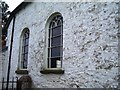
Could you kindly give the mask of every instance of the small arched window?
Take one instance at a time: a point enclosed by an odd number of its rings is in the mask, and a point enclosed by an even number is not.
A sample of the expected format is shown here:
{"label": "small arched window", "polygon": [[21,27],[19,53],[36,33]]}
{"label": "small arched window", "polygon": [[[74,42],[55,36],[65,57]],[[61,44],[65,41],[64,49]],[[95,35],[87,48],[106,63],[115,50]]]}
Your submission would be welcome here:
{"label": "small arched window", "polygon": [[20,65],[21,69],[27,69],[28,59],[28,53],[29,39],[29,29],[25,28],[22,34],[21,41],[21,50],[20,55],[21,53],[20,57],[21,55]]}
{"label": "small arched window", "polygon": [[59,15],[54,16],[51,20],[49,24],[49,28],[48,39],[48,68],[61,68],[62,66],[63,51],[63,20],[62,16],[58,14]]}

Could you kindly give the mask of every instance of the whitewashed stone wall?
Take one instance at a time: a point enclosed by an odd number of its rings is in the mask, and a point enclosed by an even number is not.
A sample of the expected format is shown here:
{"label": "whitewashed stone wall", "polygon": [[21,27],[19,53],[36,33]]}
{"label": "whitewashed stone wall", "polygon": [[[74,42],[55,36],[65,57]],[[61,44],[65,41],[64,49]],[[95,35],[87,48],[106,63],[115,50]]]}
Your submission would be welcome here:
{"label": "whitewashed stone wall", "polygon": [[2,89],[2,65],[3,67],[2,62],[2,53],[0,51],[0,89]]}
{"label": "whitewashed stone wall", "polygon": [[3,77],[4,77],[6,81],[7,73],[7,67],[8,63],[7,58],[8,57],[7,50],[2,51],[1,49],[0,54],[0,89],[2,89],[2,81]]}
{"label": "whitewashed stone wall", "polygon": [[[33,87],[38,88],[48,88],[46,87],[53,88],[63,88],[61,87],[69,88],[73,87],[84,88],[106,88],[117,87],[118,85],[118,36],[117,38],[118,30],[118,25],[117,21],[118,15],[118,3],[110,2],[104,3],[106,2],[100,2],[96,3],[92,2],[61,2],[63,3],[57,2],[52,3],[48,2],[44,3],[36,2],[38,3],[33,3],[29,5],[21,11],[16,15],[15,28],[13,46],[11,70],[11,77],[14,76],[23,76],[15,74],[15,70],[16,71],[18,66],[19,46],[20,37],[22,30],[26,27],[28,27],[30,31],[29,52],[29,60],[28,65],[29,75],[31,76],[33,83]],[[45,36],[45,30],[46,32],[45,26],[47,22],[47,20],[50,16],[52,14],[56,12],[60,12],[62,14],[63,18],[63,67],[65,71],[65,73],[61,75],[51,74],[41,74],[40,71],[42,67],[44,59]],[[12,21],[11,23],[8,32],[8,46],[9,46],[11,30],[12,26]]]}

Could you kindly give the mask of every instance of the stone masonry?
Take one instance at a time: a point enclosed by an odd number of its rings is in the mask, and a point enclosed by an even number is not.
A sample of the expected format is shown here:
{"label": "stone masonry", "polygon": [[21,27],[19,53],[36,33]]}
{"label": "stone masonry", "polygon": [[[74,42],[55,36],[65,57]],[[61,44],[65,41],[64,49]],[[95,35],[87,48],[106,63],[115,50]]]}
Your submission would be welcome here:
{"label": "stone masonry", "polygon": [[[71,87],[78,88],[114,88],[118,87],[118,27],[119,29],[118,22],[118,13],[119,3],[117,2],[34,2],[29,5],[16,14],[15,28],[13,46],[12,56],[11,69],[10,77],[15,76],[21,77],[23,75],[19,74],[16,74],[15,71],[17,70],[19,57],[19,50],[20,36],[23,29],[27,27],[30,31],[29,49],[28,68],[29,74],[32,79],[32,87],[37,88],[73,88]],[[46,30],[45,26],[49,17],[56,12],[60,12],[63,17],[63,68],[66,72],[63,74],[44,74],[40,73],[40,71],[43,65],[44,59],[45,37]],[[9,53],[10,45],[10,41],[12,26],[12,20],[11,22],[8,29],[8,39],[7,41],[8,51]]]}

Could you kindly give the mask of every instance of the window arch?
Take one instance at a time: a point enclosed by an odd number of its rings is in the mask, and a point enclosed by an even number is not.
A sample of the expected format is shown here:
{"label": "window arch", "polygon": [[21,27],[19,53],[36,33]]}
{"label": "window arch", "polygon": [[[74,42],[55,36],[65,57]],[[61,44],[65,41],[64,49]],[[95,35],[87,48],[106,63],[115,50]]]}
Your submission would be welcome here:
{"label": "window arch", "polygon": [[25,28],[22,33],[21,36],[21,40],[19,41],[21,41],[20,45],[21,43],[20,48],[20,68],[23,69],[27,69],[28,63],[28,54],[29,40],[29,29],[27,28]]}
{"label": "window arch", "polygon": [[62,68],[62,64],[63,54],[63,16],[62,18],[61,14],[58,14],[54,15],[54,17],[50,20],[49,24],[48,35],[48,41],[47,39],[48,43],[48,47],[47,48],[48,50],[47,63],[48,61],[47,66],[49,68]]}

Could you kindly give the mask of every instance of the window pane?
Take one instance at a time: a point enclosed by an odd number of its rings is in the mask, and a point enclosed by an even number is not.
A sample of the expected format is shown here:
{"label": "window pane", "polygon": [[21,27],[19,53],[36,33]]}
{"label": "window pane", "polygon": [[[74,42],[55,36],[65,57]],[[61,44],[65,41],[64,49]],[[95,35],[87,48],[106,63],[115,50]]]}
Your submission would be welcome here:
{"label": "window pane", "polygon": [[61,51],[60,49],[60,56],[63,57],[63,47],[60,47]]}
{"label": "window pane", "polygon": [[25,34],[25,38],[28,38],[29,37],[29,33],[27,31]]}
{"label": "window pane", "polygon": [[55,22],[51,22],[49,28],[55,27]]}
{"label": "window pane", "polygon": [[28,56],[28,54],[25,54],[25,59],[27,62]]}
{"label": "window pane", "polygon": [[57,63],[55,62],[57,61],[56,58],[55,59],[51,59],[51,68],[56,68]]}
{"label": "window pane", "polygon": [[25,46],[24,49],[24,53],[27,53],[28,51],[28,46]]}
{"label": "window pane", "polygon": [[58,20],[57,25],[59,25],[57,26],[62,25],[62,21],[60,20]]}
{"label": "window pane", "polygon": [[26,42],[24,38],[23,40],[23,44],[22,42],[23,45],[24,47]]}
{"label": "window pane", "polygon": [[23,59],[22,63],[21,63],[23,68],[27,68],[27,66],[28,54],[23,54]]}
{"label": "window pane", "polygon": [[23,68],[27,68],[27,61],[24,61],[23,64]]}
{"label": "window pane", "polygon": [[51,68],[56,68],[57,66],[57,61],[60,61],[60,58],[52,58],[51,61]]}
{"label": "window pane", "polygon": [[29,38],[25,39],[25,45],[28,45],[29,41]]}
{"label": "window pane", "polygon": [[22,60],[23,62],[25,58],[25,54],[23,54],[22,56]]}
{"label": "window pane", "polygon": [[52,39],[52,44],[51,42],[52,46],[59,46],[61,42],[61,36],[53,38]]}
{"label": "window pane", "polygon": [[51,48],[51,57],[61,56],[60,55],[60,47],[56,47],[58,48]]}
{"label": "window pane", "polygon": [[61,33],[61,26],[59,26],[57,27],[52,29],[52,37],[58,35],[62,34]]}
{"label": "window pane", "polygon": [[28,59],[28,54],[23,54],[23,62]]}

